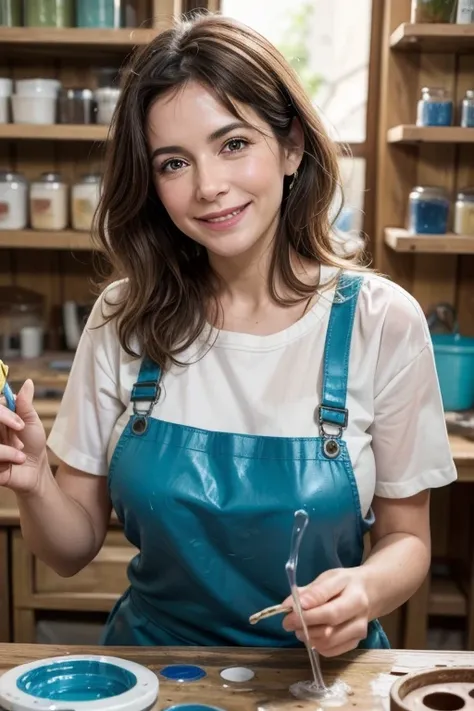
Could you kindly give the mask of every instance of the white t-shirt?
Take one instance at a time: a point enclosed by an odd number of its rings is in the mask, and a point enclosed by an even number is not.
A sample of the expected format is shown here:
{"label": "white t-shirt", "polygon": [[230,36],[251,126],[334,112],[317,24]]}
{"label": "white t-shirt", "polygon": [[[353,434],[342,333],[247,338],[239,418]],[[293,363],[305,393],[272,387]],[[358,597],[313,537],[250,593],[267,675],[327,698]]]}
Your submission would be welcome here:
{"label": "white t-shirt", "polygon": [[[423,312],[415,300],[399,286],[377,275],[366,274],[359,295],[353,328],[346,404],[350,416],[344,434],[359,490],[362,512],[367,513],[374,495],[402,499],[427,489],[446,485],[457,478],[450,450],[429,332]],[[202,340],[180,357],[188,363],[185,367],[174,366],[163,375],[161,398],[151,414],[158,419],[212,431],[287,437],[319,437],[317,414],[321,390],[323,353],[334,288],[324,288],[337,272],[325,266],[321,270],[321,296],[309,312],[287,329],[271,335],[251,335],[221,330],[202,358]],[[81,338],[60,409],[47,443],[55,454],[67,464],[94,475],[107,475],[111,455],[132,411],[130,392],[138,377],[141,361],[126,354],[118,343],[115,320],[97,329],[108,309],[103,300],[105,292],[109,302],[125,285],[118,281],[107,288],[96,303]]]}

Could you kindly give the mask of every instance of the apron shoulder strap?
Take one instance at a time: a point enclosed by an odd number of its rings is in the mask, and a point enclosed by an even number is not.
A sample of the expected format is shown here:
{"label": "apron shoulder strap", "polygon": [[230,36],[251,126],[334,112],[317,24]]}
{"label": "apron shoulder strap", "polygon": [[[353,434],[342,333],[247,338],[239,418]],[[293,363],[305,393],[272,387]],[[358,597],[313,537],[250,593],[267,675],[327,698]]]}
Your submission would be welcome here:
{"label": "apron shoulder strap", "polygon": [[159,395],[161,372],[160,367],[153,361],[145,356],[141,365],[137,382],[133,386],[131,394],[131,400],[133,403],[146,401],[155,403]]}
{"label": "apron shoulder strap", "polygon": [[333,425],[340,428],[340,432],[346,428],[348,420],[348,411],[346,407],[347,384],[351,341],[354,319],[359,292],[364,278],[358,275],[342,273],[338,282],[330,315],[325,345],[323,368],[323,380],[321,404],[319,408],[319,424],[324,434],[324,424]]}

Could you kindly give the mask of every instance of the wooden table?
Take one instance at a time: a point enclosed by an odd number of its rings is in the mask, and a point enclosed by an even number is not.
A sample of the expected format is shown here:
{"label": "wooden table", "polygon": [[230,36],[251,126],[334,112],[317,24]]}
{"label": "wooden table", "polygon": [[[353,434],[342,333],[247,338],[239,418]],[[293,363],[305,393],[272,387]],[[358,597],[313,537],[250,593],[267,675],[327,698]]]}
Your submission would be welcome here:
{"label": "wooden table", "polygon": [[[57,655],[81,653],[110,654],[128,659],[148,667],[158,675],[160,684],[159,697],[154,709],[165,709],[175,704],[186,703],[198,703],[216,706],[227,711],[285,710],[294,711],[304,708],[315,708],[314,703],[297,700],[290,694],[289,687],[293,682],[309,679],[311,671],[305,650],[172,647],[168,648],[102,647],[64,647],[40,645],[0,645],[0,667],[2,672],[20,664]],[[413,653],[394,649],[351,653],[334,660],[324,660],[323,667],[326,683],[338,678],[350,685],[353,694],[349,697],[347,707],[361,711],[388,707],[390,687],[401,673],[438,665],[474,666],[474,653],[451,652],[447,653],[429,652]],[[169,681],[160,675],[160,671],[167,664],[200,664],[208,675],[197,682],[181,683]],[[255,672],[253,680],[246,683],[225,682],[220,675],[221,670],[233,666],[243,666]]]}

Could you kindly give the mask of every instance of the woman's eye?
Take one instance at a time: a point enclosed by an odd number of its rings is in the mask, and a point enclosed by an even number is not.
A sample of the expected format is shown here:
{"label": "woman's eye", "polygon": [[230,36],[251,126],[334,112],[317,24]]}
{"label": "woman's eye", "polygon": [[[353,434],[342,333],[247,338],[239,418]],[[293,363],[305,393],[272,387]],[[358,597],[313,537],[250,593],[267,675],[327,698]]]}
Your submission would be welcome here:
{"label": "woman's eye", "polygon": [[163,164],[160,168],[160,172],[175,172],[181,169],[185,165],[186,165],[184,161],[179,159],[171,159]]}
{"label": "woman's eye", "polygon": [[237,139],[232,139],[226,144],[226,148],[231,152],[237,152],[241,150],[247,146],[248,142],[243,139],[239,139],[235,138]]}

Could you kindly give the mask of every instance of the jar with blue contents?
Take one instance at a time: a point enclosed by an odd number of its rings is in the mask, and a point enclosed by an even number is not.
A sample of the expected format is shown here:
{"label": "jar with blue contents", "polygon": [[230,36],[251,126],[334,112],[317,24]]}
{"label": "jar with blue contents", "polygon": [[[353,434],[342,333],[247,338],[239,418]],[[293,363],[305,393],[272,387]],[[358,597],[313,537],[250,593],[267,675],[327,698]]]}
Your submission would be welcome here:
{"label": "jar with blue contents", "polygon": [[107,28],[116,29],[122,27],[122,4],[121,0],[80,0],[76,5],[76,23],[78,27],[89,28]]}
{"label": "jar with blue contents", "polygon": [[467,90],[464,98],[462,102],[461,113],[461,126],[470,128],[474,127],[474,90],[470,89],[472,90]]}
{"label": "jar with blue contents", "polygon": [[410,194],[409,199],[408,231],[413,234],[446,234],[448,223],[450,203],[449,196],[446,190],[442,187],[430,186],[415,186]]}
{"label": "jar with blue contents", "polygon": [[416,126],[448,126],[452,125],[453,117],[453,103],[446,89],[434,87],[424,87],[421,92],[421,98],[418,102],[417,107],[417,115]]}

